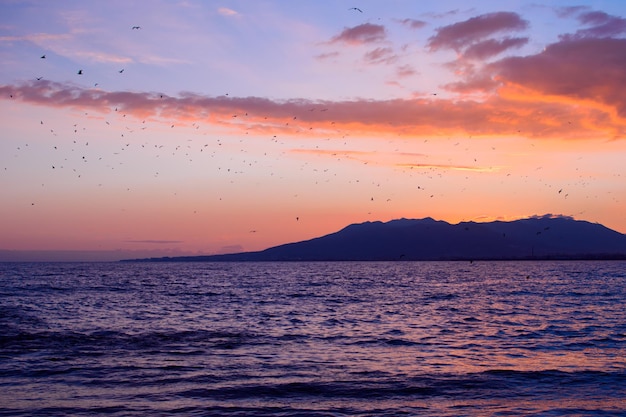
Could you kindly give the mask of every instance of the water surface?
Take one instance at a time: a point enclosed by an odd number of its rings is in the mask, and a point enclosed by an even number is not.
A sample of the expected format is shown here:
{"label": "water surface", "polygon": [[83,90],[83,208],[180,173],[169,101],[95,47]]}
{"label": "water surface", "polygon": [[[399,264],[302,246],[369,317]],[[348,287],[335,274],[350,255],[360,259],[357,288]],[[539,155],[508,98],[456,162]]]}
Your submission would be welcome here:
{"label": "water surface", "polygon": [[331,262],[303,263],[0,263],[0,415],[90,415],[101,413],[115,416],[166,415],[316,415],[320,416],[389,415],[467,416],[504,415],[626,415],[626,262]]}

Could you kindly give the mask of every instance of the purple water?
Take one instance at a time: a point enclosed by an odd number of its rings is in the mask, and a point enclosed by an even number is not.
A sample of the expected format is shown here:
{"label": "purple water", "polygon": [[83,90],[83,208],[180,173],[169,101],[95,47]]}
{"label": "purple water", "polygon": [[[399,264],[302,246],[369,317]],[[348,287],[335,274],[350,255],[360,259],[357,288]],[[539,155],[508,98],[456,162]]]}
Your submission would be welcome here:
{"label": "purple water", "polygon": [[555,262],[227,263],[0,263],[0,415],[31,416],[93,415],[132,416],[157,415],[212,415],[345,416],[406,415],[448,416],[565,415],[617,416],[626,414],[626,262]]}

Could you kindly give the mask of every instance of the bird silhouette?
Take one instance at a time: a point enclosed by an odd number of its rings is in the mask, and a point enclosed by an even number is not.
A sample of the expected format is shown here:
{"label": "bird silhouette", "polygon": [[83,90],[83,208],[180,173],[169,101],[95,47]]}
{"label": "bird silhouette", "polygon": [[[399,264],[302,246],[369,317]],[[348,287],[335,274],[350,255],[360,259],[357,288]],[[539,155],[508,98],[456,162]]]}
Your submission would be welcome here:
{"label": "bird silhouette", "polygon": [[78,75],[82,75],[83,74],[83,70],[82,69],[77,72]]}
{"label": "bird silhouette", "polygon": [[356,7],[353,7],[348,10],[353,10],[357,11],[361,13],[363,13],[363,12],[360,8]]}
{"label": "bird silhouette", "polygon": [[44,59],[46,58],[46,57],[45,53],[44,55],[43,55],[39,58]]}
{"label": "bird silhouette", "polygon": [[142,28],[139,26],[132,26],[133,27],[130,29],[134,30],[138,30]]}

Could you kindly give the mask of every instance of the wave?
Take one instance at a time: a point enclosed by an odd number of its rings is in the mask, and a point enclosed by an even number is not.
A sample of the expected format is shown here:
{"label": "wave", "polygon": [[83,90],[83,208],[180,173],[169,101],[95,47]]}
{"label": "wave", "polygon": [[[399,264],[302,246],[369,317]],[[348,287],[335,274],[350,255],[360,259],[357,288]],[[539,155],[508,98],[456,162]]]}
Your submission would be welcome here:
{"label": "wave", "polygon": [[542,394],[549,391],[553,393],[569,390],[571,393],[584,392],[587,388],[598,394],[597,386],[611,387],[611,394],[617,398],[626,394],[626,372],[599,372],[595,371],[567,372],[556,370],[528,371],[502,370],[490,370],[485,372],[462,375],[424,375],[402,378],[396,376],[379,374],[334,380],[314,380],[276,383],[250,382],[255,380],[248,375],[247,383],[231,384],[213,387],[209,386],[195,387],[176,394],[188,398],[243,399],[260,398],[307,398],[311,401],[315,398],[366,399],[387,399],[403,397],[449,397],[469,399],[491,398],[489,399]]}
{"label": "wave", "polygon": [[185,350],[195,346],[201,346],[205,348],[232,349],[245,345],[255,345],[266,344],[267,340],[257,337],[255,334],[240,332],[198,330],[153,332],[132,334],[116,331],[97,331],[89,333],[45,331],[39,332],[23,332],[6,329],[5,334],[0,335],[0,350],[7,354],[16,355],[41,350],[54,352],[60,350],[78,355],[116,350],[121,350],[128,353],[150,351],[150,349],[166,352],[179,348]]}

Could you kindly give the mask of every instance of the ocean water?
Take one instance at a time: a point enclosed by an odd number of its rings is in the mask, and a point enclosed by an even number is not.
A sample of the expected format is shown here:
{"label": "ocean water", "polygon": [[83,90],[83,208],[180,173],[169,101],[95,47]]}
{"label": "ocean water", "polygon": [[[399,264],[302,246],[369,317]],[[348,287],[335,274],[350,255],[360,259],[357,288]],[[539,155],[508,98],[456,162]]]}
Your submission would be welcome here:
{"label": "ocean water", "polygon": [[371,263],[0,263],[0,416],[79,416],[84,415],[137,416],[179,415],[202,416],[385,416],[408,415],[441,416],[626,416],[626,262],[419,262]]}

